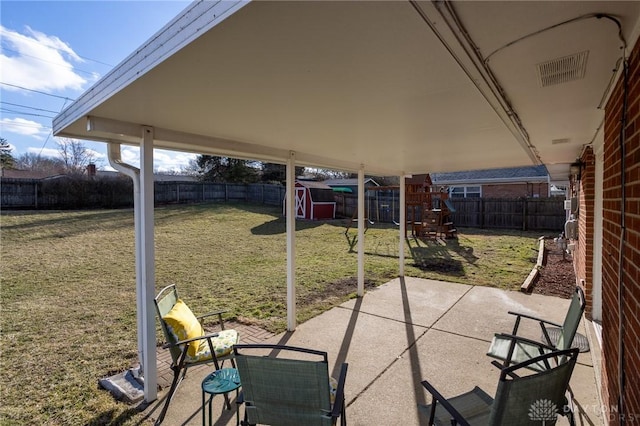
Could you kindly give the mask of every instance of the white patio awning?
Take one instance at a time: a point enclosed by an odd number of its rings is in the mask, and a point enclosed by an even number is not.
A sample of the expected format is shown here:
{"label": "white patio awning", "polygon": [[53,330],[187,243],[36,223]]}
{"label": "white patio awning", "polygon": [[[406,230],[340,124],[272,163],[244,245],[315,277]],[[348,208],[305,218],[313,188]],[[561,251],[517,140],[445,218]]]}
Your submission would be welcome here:
{"label": "white patio awning", "polygon": [[[287,163],[288,197],[287,252],[289,327],[295,327],[293,171],[296,164],[359,172],[359,210],[364,211],[363,174],[396,175],[546,164],[553,181],[566,181],[570,167],[585,144],[602,143],[603,106],[619,70],[619,60],[637,37],[640,2],[590,1],[511,2],[375,1],[262,1],[258,2],[200,1],[191,5],[54,119],[53,128],[56,136],[141,145],[141,173],[130,172],[139,181],[136,214],[139,335],[145,366],[145,399],[156,399],[155,332],[152,302],[155,283],[153,241],[153,147]],[[364,287],[363,217],[359,217],[358,258],[358,293]],[[400,238],[400,274],[404,263],[403,237]],[[405,224],[401,209],[401,236]]]}
{"label": "white patio awning", "polygon": [[[136,126],[154,126],[156,147],[286,162],[289,151],[295,151],[298,164],[356,170],[364,163],[367,173],[391,175],[518,166],[546,163],[555,179],[566,179],[569,164],[575,160],[582,146],[596,139],[603,120],[602,102],[622,51],[616,22],[591,15],[605,12],[620,19],[622,36],[629,42],[636,36],[639,2],[400,2],[195,2],[53,120],[55,135],[97,140],[119,139],[138,145],[140,133]],[[538,70],[547,61],[550,71]]]}

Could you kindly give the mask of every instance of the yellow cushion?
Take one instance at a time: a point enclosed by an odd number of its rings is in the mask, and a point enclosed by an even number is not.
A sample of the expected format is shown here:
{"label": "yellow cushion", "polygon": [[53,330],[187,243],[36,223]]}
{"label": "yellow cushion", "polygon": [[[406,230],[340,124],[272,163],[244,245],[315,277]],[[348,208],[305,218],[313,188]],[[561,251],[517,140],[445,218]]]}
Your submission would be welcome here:
{"label": "yellow cushion", "polygon": [[332,407],[335,402],[337,392],[338,382],[335,378],[329,377],[330,400],[330,401],[332,405]]}
{"label": "yellow cushion", "polygon": [[[217,336],[211,338],[211,343],[217,357],[223,357],[229,355],[233,349],[233,345],[237,344],[239,339],[237,331],[232,329],[220,330]],[[210,359],[212,358],[211,351],[207,339],[203,339],[199,341],[197,353],[193,356],[187,356],[187,362],[197,362]]]}
{"label": "yellow cushion", "polygon": [[[170,311],[163,318],[169,327],[170,331],[175,335],[178,340],[190,339],[204,335],[204,331],[200,323],[186,304],[180,299],[179,299]],[[189,346],[187,354],[192,357],[196,354],[200,345],[200,341],[193,341]]]}

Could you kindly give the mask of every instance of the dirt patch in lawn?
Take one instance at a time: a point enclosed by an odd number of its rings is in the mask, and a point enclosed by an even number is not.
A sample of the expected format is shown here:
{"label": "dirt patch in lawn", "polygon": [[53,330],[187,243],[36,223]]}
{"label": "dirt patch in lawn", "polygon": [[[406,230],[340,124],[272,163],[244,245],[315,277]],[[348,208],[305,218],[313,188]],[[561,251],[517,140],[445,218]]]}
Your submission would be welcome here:
{"label": "dirt patch in lawn", "polygon": [[[313,291],[299,297],[300,304],[310,304],[325,303],[328,301],[336,301],[343,298],[353,292],[357,289],[357,277],[347,277],[333,282],[328,285],[321,291]],[[364,284],[365,291],[375,288],[377,285],[375,281],[367,279],[365,279]]]}
{"label": "dirt patch in lawn", "polygon": [[556,296],[564,298],[571,298],[574,292],[576,280],[571,255],[565,253],[563,259],[563,251],[557,247],[553,239],[545,239],[545,261],[543,266],[540,270],[540,274],[533,287],[533,293]]}
{"label": "dirt patch in lawn", "polygon": [[413,264],[418,268],[424,271],[430,271],[447,275],[464,276],[464,268],[461,261],[453,259],[441,259],[437,258],[433,259],[427,259],[421,259]]}

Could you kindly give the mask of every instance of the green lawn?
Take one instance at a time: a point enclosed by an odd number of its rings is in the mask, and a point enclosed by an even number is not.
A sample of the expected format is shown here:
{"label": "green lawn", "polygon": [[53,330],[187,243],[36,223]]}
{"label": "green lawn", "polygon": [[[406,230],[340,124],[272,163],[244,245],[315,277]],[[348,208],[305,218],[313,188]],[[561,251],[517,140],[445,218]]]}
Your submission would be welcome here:
{"label": "green lawn", "polygon": [[[97,379],[119,372],[136,363],[135,276],[133,210],[101,210],[95,211],[43,212],[3,212],[1,219],[1,289],[0,424],[75,424],[134,423],[138,420],[127,405],[114,402],[108,393],[97,388]],[[215,307],[228,307],[231,317],[277,332],[284,330],[286,322],[286,233],[280,208],[248,205],[210,204],[156,208],[156,290],[175,282],[182,296],[195,312],[205,312]],[[405,275],[517,290],[535,261],[538,234],[514,232],[493,232],[464,229],[457,240],[449,240],[446,245],[411,241],[406,251]],[[324,222],[298,222],[296,237],[298,316],[299,323],[355,295],[357,260],[354,229],[345,237],[343,220]],[[398,227],[374,225],[367,231],[365,240],[367,285],[379,285],[398,275]]]}

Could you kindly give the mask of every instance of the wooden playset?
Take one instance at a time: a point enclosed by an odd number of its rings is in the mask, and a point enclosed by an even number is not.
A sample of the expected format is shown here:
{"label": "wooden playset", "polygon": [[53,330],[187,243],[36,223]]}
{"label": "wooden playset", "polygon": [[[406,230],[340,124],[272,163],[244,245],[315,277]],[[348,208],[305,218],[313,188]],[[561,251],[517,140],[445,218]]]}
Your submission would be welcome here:
{"label": "wooden playset", "polygon": [[[405,207],[407,224],[405,233],[411,232],[412,236],[423,239],[437,239],[456,238],[456,231],[450,214],[456,210],[450,202],[448,192],[443,189],[435,191],[430,176],[426,175],[417,175],[405,181]],[[380,207],[395,212],[395,198],[392,198],[392,205],[378,205],[377,197],[374,201],[369,200],[365,205],[365,233],[370,224],[374,224],[369,213],[373,212],[379,216]],[[347,224],[345,234],[347,234],[352,225],[357,222],[358,214],[357,207]],[[374,191],[399,190],[397,186],[367,188]],[[392,213],[392,222],[398,225]],[[373,201],[373,206],[368,205]]]}
{"label": "wooden playset", "polygon": [[451,219],[451,212],[455,211],[449,200],[449,193],[443,189],[437,190],[434,188],[429,174],[425,175],[418,175],[406,180],[405,189],[405,194],[406,216],[407,223],[406,232],[410,230],[412,235],[418,238],[455,238],[457,232]]}

